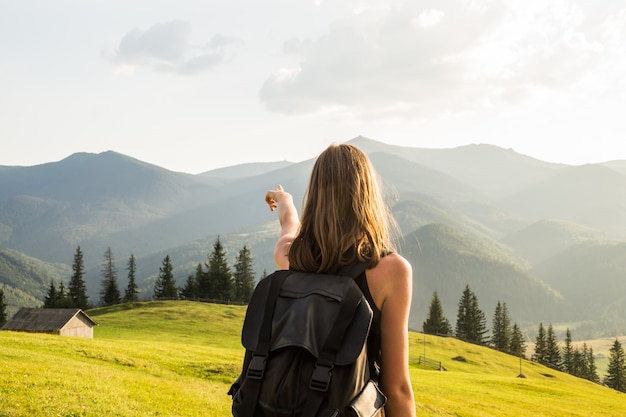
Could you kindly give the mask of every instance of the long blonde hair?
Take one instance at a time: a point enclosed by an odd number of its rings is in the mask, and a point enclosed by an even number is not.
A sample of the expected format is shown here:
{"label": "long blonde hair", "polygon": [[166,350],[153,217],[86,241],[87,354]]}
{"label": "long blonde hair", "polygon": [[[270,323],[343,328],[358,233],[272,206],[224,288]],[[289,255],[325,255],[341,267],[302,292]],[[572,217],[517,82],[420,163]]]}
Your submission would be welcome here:
{"label": "long blonde hair", "polygon": [[383,199],[378,177],[368,157],[361,150],[350,144],[332,144],[316,159],[305,195],[300,227],[289,251],[289,263],[292,268],[305,271],[329,272],[358,260],[370,262],[373,268],[384,254],[395,251],[391,241],[390,228],[393,221],[388,208]]}

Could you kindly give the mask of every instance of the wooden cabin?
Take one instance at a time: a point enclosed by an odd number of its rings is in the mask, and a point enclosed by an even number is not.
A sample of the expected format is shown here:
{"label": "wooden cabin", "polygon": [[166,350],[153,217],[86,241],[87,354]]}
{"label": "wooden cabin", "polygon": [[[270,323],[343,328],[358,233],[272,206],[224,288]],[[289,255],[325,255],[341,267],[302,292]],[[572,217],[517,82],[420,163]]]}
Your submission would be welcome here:
{"label": "wooden cabin", "polygon": [[93,327],[98,324],[79,308],[70,308],[66,309],[62,308],[51,309],[43,308],[29,308],[25,307],[20,309],[17,313],[2,326],[2,330],[55,334],[66,336],[93,338]]}

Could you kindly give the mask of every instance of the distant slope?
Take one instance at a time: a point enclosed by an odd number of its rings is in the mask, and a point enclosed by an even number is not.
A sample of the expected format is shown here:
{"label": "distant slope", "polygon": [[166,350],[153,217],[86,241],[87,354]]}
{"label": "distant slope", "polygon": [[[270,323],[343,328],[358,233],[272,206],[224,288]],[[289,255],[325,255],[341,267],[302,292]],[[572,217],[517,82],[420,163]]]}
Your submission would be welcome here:
{"label": "distant slope", "polygon": [[562,219],[592,227],[614,236],[626,236],[626,176],[606,167],[599,165],[582,165],[584,166],[568,167],[559,171],[554,175],[534,185],[514,193],[499,202],[500,206],[525,218],[536,220],[551,218]]}
{"label": "distant slope", "polygon": [[75,203],[90,203],[96,201],[122,201],[132,208],[135,204],[157,206],[172,204],[173,199],[179,199],[188,197],[194,186],[220,185],[222,182],[167,170],[112,151],[97,154],[85,153],[76,153],[60,161],[28,167],[15,167],[5,168],[0,174],[0,200],[6,200],[23,194],[44,199],[48,198]]}
{"label": "distant slope", "polygon": [[562,293],[565,301],[563,313],[567,315],[561,318],[572,321],[581,320],[591,320],[597,323],[596,327],[603,328],[610,334],[621,334],[626,322],[626,242],[607,242],[589,241],[572,247],[540,263],[533,269],[533,273],[540,277],[547,283]]}
{"label": "distant slope", "polygon": [[600,240],[603,236],[601,232],[594,230],[582,225],[562,220],[552,219],[545,219],[534,223],[523,229],[504,237],[502,242],[513,248],[522,256],[532,264],[536,264],[580,243],[593,240]]}
{"label": "distant slope", "polygon": [[447,149],[439,149],[393,146],[362,137],[358,137],[349,141],[369,153],[380,152],[396,155],[444,173],[457,180],[483,193],[491,199],[496,199],[504,197],[512,191],[535,183],[557,172],[565,166],[541,161],[518,153],[510,149],[505,149],[491,145],[470,145]]}
{"label": "distant slope", "polygon": [[75,154],[59,162],[35,166],[5,169],[0,176],[0,237],[5,245],[47,261],[66,261],[77,246],[84,240],[106,236],[119,231],[133,228],[218,199],[215,189],[224,182],[169,171],[113,152],[107,152],[100,154]]}
{"label": "distant slope", "polygon": [[615,160],[613,161],[608,161],[604,163],[600,164],[601,165],[605,166],[614,170],[626,176],[626,160]]}
{"label": "distant slope", "polygon": [[0,285],[3,289],[7,306],[7,314],[10,318],[21,307],[40,307],[52,279],[57,287],[63,278],[67,285],[67,278],[71,275],[71,269],[65,265],[59,264],[49,264],[9,249],[0,247]]}
{"label": "distant slope", "polygon": [[498,301],[506,302],[514,321],[539,320],[548,320],[556,306],[561,303],[561,297],[557,292],[528,272],[520,259],[504,246],[493,240],[438,224],[430,224],[419,229],[406,237],[402,252],[413,265],[415,294],[413,300],[411,325],[420,330],[425,319],[433,292],[437,291],[446,316],[453,325],[456,321],[457,305],[465,285],[469,285],[479,299],[479,304],[487,317],[491,317]]}
{"label": "distant slope", "polygon": [[402,193],[419,193],[446,201],[471,200],[480,200],[486,198],[476,190],[456,179],[442,172],[409,160],[404,157],[382,152],[377,152],[370,155],[372,163],[389,188],[400,193],[397,197],[402,198]]}
{"label": "distant slope", "polygon": [[256,176],[264,174],[271,171],[289,166],[294,163],[287,161],[279,161],[277,162],[255,163],[249,163],[226,167],[204,172],[197,175],[205,177],[231,179],[236,179]]}

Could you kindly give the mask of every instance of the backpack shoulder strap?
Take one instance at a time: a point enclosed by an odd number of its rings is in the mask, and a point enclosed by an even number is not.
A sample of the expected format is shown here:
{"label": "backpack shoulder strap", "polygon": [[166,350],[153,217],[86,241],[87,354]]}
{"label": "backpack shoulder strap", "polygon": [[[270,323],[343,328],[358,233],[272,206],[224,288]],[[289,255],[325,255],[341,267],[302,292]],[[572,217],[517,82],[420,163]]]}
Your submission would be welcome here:
{"label": "backpack shoulder strap", "polygon": [[264,279],[271,279],[269,293],[266,299],[262,324],[256,351],[252,352],[252,357],[248,367],[246,376],[249,382],[250,390],[249,394],[244,397],[240,412],[240,417],[252,417],[255,411],[261,386],[271,342],[272,317],[275,305],[283,283],[291,271],[287,270],[278,270],[270,277]]}

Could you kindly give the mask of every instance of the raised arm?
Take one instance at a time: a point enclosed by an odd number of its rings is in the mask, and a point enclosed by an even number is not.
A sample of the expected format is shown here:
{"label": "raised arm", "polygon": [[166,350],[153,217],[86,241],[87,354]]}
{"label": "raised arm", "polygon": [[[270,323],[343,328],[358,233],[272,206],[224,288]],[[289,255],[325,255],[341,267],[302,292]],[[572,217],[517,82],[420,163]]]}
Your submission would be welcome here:
{"label": "raised arm", "polygon": [[288,254],[290,246],[298,230],[299,224],[299,218],[291,194],[285,191],[281,185],[278,185],[276,189],[270,190],[266,193],[265,199],[271,211],[277,211],[278,218],[281,229],[277,242],[274,249],[274,259],[278,269],[288,269],[289,265]]}

